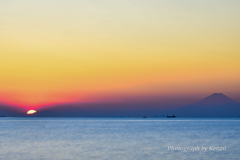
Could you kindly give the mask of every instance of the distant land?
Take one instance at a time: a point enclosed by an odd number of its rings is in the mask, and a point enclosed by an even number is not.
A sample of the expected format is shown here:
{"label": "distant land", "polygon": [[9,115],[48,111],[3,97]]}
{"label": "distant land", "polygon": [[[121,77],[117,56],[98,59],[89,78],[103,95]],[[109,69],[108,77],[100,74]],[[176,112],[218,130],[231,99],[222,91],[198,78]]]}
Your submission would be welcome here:
{"label": "distant land", "polygon": [[143,104],[139,106],[135,105],[123,104],[95,103],[90,104],[88,103],[75,103],[63,104],[48,106],[44,108],[38,109],[36,113],[32,115],[27,115],[26,112],[14,106],[9,106],[4,104],[0,104],[0,117],[11,117],[96,117],[116,117],[121,116],[132,117],[136,117],[149,116],[147,117],[158,116],[175,115],[178,117],[240,117],[240,103],[231,99],[225,95],[221,93],[215,93],[199,101],[186,106],[174,109],[168,110],[160,108],[148,106],[147,104]]}
{"label": "distant land", "polygon": [[0,104],[0,117],[22,117],[26,116],[26,114],[23,109],[22,109],[18,107],[5,104]]}
{"label": "distant land", "polygon": [[176,109],[175,109],[168,111],[170,114],[174,114],[179,117],[240,117],[240,103],[236,101],[233,100],[225,95],[221,93],[215,93],[211,95],[198,102],[196,102],[187,106]]}

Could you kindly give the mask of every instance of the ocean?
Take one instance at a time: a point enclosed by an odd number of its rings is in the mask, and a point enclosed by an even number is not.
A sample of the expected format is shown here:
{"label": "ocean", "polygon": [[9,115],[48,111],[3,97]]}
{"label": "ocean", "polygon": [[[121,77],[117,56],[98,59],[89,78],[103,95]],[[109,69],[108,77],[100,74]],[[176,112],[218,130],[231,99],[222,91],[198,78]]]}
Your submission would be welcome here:
{"label": "ocean", "polygon": [[212,159],[225,160],[227,159],[236,160],[240,159],[240,118],[130,118],[126,117],[118,118],[40,118],[33,117],[23,118],[16,118],[0,117],[0,159],[7,160],[43,160],[48,159],[52,160],[56,159],[67,160],[99,160],[154,160],[165,159],[163,160],[184,159]]}

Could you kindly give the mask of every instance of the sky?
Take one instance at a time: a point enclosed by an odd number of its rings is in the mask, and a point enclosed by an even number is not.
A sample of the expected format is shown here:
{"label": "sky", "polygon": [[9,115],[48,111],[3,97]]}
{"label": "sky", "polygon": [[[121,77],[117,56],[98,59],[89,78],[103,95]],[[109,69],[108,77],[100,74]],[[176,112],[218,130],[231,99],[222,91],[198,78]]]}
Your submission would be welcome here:
{"label": "sky", "polygon": [[223,93],[240,102],[240,0],[167,0],[123,0],[119,1],[103,0],[0,0],[0,102],[27,108],[35,109],[47,105],[74,102],[92,103],[132,101],[141,102],[161,101],[173,103],[174,98],[179,100],[183,98],[185,104],[205,97],[213,93]]}

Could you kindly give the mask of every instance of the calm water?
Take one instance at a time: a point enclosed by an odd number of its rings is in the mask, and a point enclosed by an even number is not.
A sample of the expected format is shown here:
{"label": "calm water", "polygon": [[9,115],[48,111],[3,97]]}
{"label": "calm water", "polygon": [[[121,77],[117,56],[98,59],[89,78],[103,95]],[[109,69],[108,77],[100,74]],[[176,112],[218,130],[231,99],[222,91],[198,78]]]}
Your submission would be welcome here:
{"label": "calm water", "polygon": [[[156,159],[223,159],[240,159],[240,119],[218,119],[190,118],[186,119],[180,118],[173,119],[159,118],[67,118],[5,118],[0,118],[0,159],[7,159],[11,160],[26,159],[32,160],[37,159],[80,159],[84,160],[93,159],[106,159],[122,160],[127,159],[131,160]],[[211,147],[219,147],[217,150],[213,148],[209,148],[204,151],[202,147]],[[193,152],[192,147],[199,147],[199,150]],[[171,151],[171,146],[176,147],[182,147]],[[191,147],[187,149],[183,152],[183,147]]]}

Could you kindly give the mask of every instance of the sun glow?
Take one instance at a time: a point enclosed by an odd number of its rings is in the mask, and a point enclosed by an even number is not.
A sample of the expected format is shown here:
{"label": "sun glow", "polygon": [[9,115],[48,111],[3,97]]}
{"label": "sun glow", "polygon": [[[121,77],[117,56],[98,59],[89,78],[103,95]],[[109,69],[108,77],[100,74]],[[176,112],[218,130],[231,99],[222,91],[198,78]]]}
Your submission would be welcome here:
{"label": "sun glow", "polygon": [[37,112],[34,110],[30,110],[26,113],[29,114],[33,114]]}

